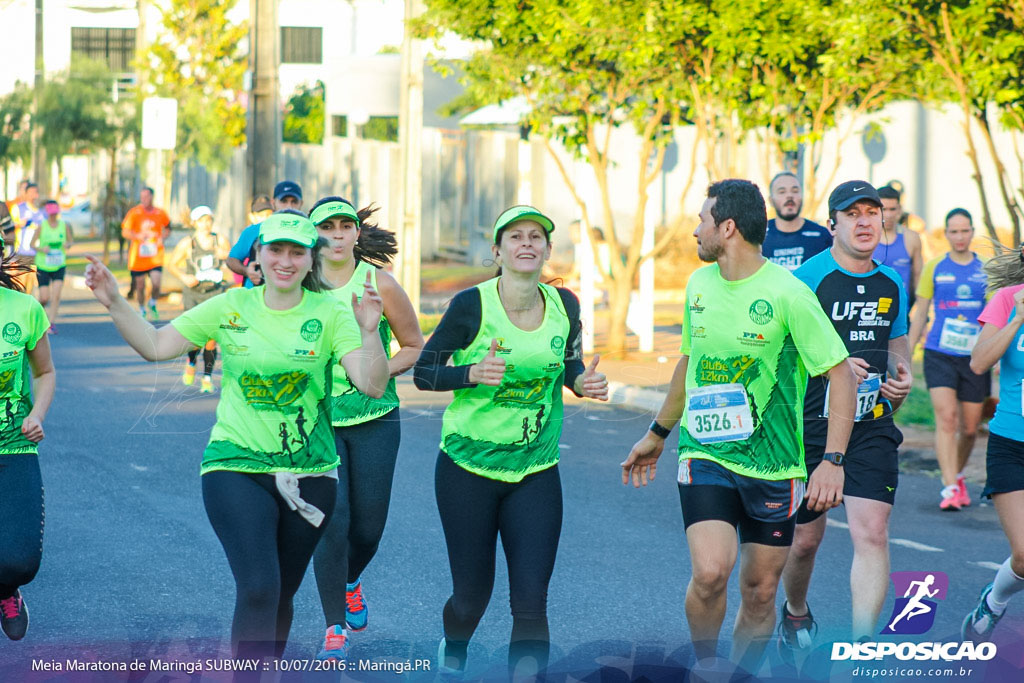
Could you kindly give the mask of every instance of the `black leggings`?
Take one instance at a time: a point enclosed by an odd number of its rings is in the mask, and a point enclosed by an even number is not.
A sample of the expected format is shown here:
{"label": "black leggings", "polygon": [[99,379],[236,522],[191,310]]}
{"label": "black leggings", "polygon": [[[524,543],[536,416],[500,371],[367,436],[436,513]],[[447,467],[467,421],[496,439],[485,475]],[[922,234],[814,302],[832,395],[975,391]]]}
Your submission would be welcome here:
{"label": "black leggings", "polygon": [[282,655],[293,618],[292,600],[299,587],[316,545],[334,509],[336,482],[326,476],[299,479],[301,497],[327,516],[320,528],[314,526],[289,508],[278,492],[272,475],[215,470],[202,476],[203,499],[211,523],[224,549],[236,583],[236,601],[232,629],[232,648],[236,657],[243,659]]}
{"label": "black leggings", "polygon": [[[210,376],[213,372],[217,355],[216,348],[216,344],[211,340],[201,349],[204,363],[204,374]],[[195,367],[200,349],[196,348],[188,351],[189,364]]]}
{"label": "black leggings", "polygon": [[335,512],[314,554],[314,571],[327,626],[345,624],[346,600],[346,584],[355,582],[375,555],[386,524],[400,437],[399,409],[395,408],[385,415],[361,424],[335,428],[335,441],[341,464],[338,469],[339,476]]}
{"label": "black leggings", "polygon": [[562,520],[562,493],[557,465],[528,476],[518,483],[501,482],[476,475],[457,465],[442,451],[438,457],[435,473],[435,493],[447,545],[453,584],[453,594],[444,606],[443,619],[448,655],[465,661],[466,648],[488,604],[494,584],[496,544],[499,533],[508,564],[511,609],[513,620],[508,662],[510,673],[524,657],[534,657],[540,670],[546,667],[549,653],[549,631],[546,611],[548,587],[554,566]]}
{"label": "black leggings", "polygon": [[35,454],[17,454],[13,455],[0,455],[0,599],[9,598],[19,587],[27,584],[33,580],[41,564],[44,520],[44,496],[38,458]]}

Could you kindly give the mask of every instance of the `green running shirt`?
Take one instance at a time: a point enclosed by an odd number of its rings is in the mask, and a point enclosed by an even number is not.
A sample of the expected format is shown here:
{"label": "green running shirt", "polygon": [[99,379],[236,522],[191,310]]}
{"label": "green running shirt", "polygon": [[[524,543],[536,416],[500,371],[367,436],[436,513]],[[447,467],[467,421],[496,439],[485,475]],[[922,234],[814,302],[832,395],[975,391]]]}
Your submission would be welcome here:
{"label": "green running shirt", "polygon": [[[728,281],[722,277],[717,263],[696,270],[687,284],[680,351],[689,357],[685,383],[687,398],[680,429],[679,458],[711,459],[737,474],[767,480],[805,478],[802,414],[808,375],[820,375],[847,358],[848,352],[811,290],[782,266],[767,261],[756,273],[740,281]],[[688,428],[688,419],[694,397],[690,393],[715,390],[698,388],[735,383],[744,387],[752,421],[745,439],[701,443]],[[702,419],[696,421],[695,432],[721,426],[708,420],[717,416],[706,410]]]}
{"label": "green running shirt", "polygon": [[455,351],[452,358],[456,366],[471,365],[481,361],[489,352],[492,338],[499,340],[496,355],[506,360],[506,371],[501,385],[497,387],[481,384],[455,391],[453,400],[444,413],[440,448],[460,467],[486,478],[515,483],[535,472],[551,467],[558,462],[563,409],[562,390],[567,339],[570,327],[568,317],[558,291],[550,285],[538,285],[545,300],[545,317],[537,330],[523,331],[510,321],[501,303],[495,278],[478,285],[482,310],[479,333],[466,348]]}
{"label": "green running shirt", "polygon": [[0,287],[0,366],[0,456],[7,454],[34,454],[38,452],[37,444],[25,438],[21,431],[22,422],[31,411],[33,406],[31,381],[32,373],[27,352],[34,349],[39,340],[44,336],[49,326],[44,310],[35,298],[26,294]]}
{"label": "green running shirt", "polygon": [[[395,378],[391,378],[382,397],[378,399],[366,395],[352,385],[343,366],[339,363],[334,365],[332,391],[332,425],[339,427],[360,424],[384,415],[399,406]],[[355,270],[346,284],[327,293],[350,304],[353,291],[361,299],[367,271],[372,272],[371,281],[375,289],[377,284],[376,267],[364,261],[358,261]],[[390,360],[391,329],[386,318],[382,316],[379,326],[379,332],[385,353]]]}
{"label": "green running shirt", "polygon": [[39,228],[40,232],[37,251],[33,260],[38,271],[54,272],[65,266],[65,254],[64,249],[67,238],[67,229],[64,221],[60,219],[56,227],[51,226],[48,221],[44,219]]}
{"label": "green running shirt", "polygon": [[339,463],[330,421],[331,371],[343,356],[361,346],[361,335],[350,304],[327,295],[304,290],[300,304],[286,311],[270,310],[264,302],[264,286],[247,289],[232,289],[194,307],[171,322],[191,343],[201,347],[209,338],[217,341],[222,351],[222,393],[217,409],[217,420],[204,454],[201,473],[223,470],[257,473],[277,472],[315,473],[333,470]]}

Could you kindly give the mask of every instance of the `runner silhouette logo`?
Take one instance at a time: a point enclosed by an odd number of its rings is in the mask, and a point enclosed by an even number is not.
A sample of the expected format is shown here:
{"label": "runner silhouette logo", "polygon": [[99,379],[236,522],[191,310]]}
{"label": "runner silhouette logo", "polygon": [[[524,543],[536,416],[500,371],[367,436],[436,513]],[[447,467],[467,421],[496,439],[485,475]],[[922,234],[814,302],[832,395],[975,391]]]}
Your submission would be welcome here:
{"label": "runner silhouette logo", "polygon": [[897,634],[909,635],[926,633],[933,625],[937,608],[937,600],[945,600],[949,582],[948,577],[944,572],[904,572],[891,572],[891,579],[895,587],[896,597],[894,608],[885,628],[880,633],[884,635]]}

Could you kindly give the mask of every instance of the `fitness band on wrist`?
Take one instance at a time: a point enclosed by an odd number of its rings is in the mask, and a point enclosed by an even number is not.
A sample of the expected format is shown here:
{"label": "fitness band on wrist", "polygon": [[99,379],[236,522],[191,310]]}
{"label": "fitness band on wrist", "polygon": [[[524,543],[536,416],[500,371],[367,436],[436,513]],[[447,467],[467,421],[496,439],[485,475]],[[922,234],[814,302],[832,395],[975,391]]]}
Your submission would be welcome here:
{"label": "fitness band on wrist", "polygon": [[667,439],[671,432],[671,430],[664,427],[655,420],[653,420],[648,430],[653,433],[657,436],[663,439]]}

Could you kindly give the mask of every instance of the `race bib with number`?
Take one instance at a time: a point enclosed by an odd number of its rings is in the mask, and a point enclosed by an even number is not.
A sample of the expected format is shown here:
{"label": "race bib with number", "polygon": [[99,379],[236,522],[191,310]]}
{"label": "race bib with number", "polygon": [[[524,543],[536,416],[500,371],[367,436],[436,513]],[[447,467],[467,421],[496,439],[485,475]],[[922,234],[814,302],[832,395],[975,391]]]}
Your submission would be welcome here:
{"label": "race bib with number", "polygon": [[139,257],[152,257],[157,255],[158,251],[158,246],[155,240],[145,240],[139,245]]}
{"label": "race bib with number", "polygon": [[207,269],[205,270],[201,270],[196,273],[196,279],[201,282],[220,283],[223,279],[223,272],[219,269]]}
{"label": "race bib with number", "polygon": [[47,267],[59,268],[64,265],[64,253],[59,250],[54,251],[48,251],[45,256],[45,263]]}
{"label": "race bib with number", "polygon": [[687,430],[701,444],[744,440],[753,433],[753,423],[748,396],[744,385],[736,383],[700,387],[687,391]]}
{"label": "race bib with number", "polygon": [[943,322],[939,343],[940,349],[960,354],[969,354],[973,349],[980,333],[980,326],[974,323],[948,318]]}
{"label": "race bib with number", "polygon": [[[878,403],[882,378],[879,373],[870,373],[857,387],[857,402],[855,412],[855,420],[860,421],[874,411]],[[822,417],[829,417],[830,381],[826,386],[823,412]]]}

